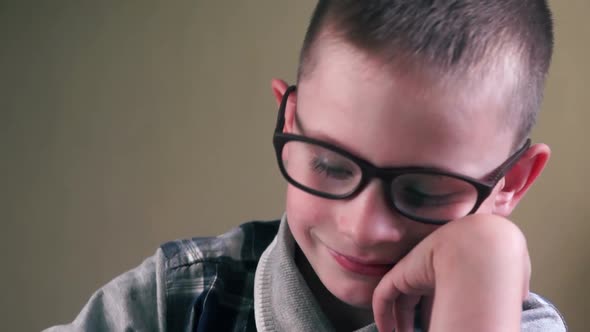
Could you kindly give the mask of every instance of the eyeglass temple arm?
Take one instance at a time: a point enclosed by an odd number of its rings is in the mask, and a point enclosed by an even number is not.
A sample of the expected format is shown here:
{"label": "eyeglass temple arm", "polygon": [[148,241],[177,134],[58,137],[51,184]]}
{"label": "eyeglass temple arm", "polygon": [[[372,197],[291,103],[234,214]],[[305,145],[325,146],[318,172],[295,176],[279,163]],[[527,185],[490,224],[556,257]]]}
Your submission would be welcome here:
{"label": "eyeglass temple arm", "polygon": [[292,84],[285,92],[281,101],[281,103],[279,109],[279,113],[277,119],[277,123],[275,129],[275,133],[279,133],[283,131],[283,128],[285,123],[285,119],[284,112],[285,114],[286,105],[288,101],[288,97],[290,93],[296,90],[296,86]]}
{"label": "eyeglass temple arm", "polygon": [[531,140],[529,137],[525,142],[521,148],[515,152],[512,156],[496,169],[493,173],[489,175],[488,179],[493,183],[496,183],[499,179],[503,177],[507,171],[511,169],[522,156],[529,148],[531,144]]}

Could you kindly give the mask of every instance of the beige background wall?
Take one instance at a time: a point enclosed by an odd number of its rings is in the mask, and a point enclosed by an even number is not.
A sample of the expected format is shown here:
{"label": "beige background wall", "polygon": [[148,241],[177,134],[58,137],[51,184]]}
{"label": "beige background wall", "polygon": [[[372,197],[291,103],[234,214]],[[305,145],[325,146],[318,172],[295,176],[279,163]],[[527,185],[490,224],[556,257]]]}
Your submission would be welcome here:
{"label": "beige background wall", "polygon": [[[293,82],[298,51],[313,1],[148,1],[51,1],[0,3],[0,214],[1,284],[0,307],[2,331],[34,331],[49,325],[72,320],[93,291],[113,277],[134,266],[153,253],[161,242],[180,237],[217,234],[246,220],[275,218],[281,215],[284,185],[276,168],[270,140],[276,112],[268,81],[278,75]],[[551,165],[514,217],[528,236],[534,269],[533,288],[553,300],[565,314],[572,331],[583,331],[583,317],[588,313],[590,251],[586,240],[590,236],[589,179],[590,150],[587,140],[590,57],[590,24],[586,16],[590,9],[588,0],[552,1],[556,22],[557,45],[543,112],[533,139],[551,144],[554,154]]]}

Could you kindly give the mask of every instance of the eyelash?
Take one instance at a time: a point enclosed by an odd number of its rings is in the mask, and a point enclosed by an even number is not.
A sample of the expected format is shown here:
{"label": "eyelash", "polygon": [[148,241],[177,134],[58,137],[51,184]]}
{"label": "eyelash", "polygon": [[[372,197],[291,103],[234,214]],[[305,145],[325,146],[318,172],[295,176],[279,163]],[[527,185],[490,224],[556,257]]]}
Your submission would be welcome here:
{"label": "eyelash", "polygon": [[412,188],[406,188],[405,191],[409,194],[413,196],[412,198],[415,199],[426,200],[430,201],[429,205],[433,205],[448,204],[453,202],[442,202],[457,195],[456,193],[447,194],[443,195],[433,195],[425,194]]}
{"label": "eyelash", "polygon": [[352,172],[347,170],[334,168],[327,165],[320,160],[321,159],[317,157],[312,159],[311,163],[312,169],[320,173],[325,173],[329,177],[340,179],[348,178],[352,177]]}

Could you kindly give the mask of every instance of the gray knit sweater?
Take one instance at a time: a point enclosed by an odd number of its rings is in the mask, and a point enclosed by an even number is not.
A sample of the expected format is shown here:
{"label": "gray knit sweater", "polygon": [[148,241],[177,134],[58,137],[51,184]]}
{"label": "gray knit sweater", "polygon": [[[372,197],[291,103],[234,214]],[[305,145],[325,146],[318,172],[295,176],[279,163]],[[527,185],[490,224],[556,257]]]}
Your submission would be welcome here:
{"label": "gray knit sweater", "polygon": [[[294,261],[295,243],[284,216],[281,221],[246,223],[220,236],[179,240],[164,244],[156,253],[136,268],[119,276],[94,293],[86,305],[73,322],[51,328],[46,331],[240,331],[247,332],[254,331],[269,332],[273,331],[318,332],[334,330],[300,273]],[[566,331],[565,323],[558,312],[551,304],[532,293],[523,305],[522,331]],[[375,325],[371,324],[358,331],[376,331]]]}
{"label": "gray knit sweater", "polygon": [[[255,278],[255,312],[257,329],[262,332],[281,331],[297,331],[301,332],[324,331],[335,331],[326,317],[322,312],[319,305],[296,266],[294,257],[295,249],[295,243],[287,223],[283,220],[275,239],[265,251],[260,259]],[[523,305],[523,310],[521,330],[526,332],[541,331],[567,331],[565,323],[560,314],[552,304],[532,292]],[[376,324],[371,324],[356,331],[361,332],[377,331]],[[415,331],[421,331],[417,327]]]}

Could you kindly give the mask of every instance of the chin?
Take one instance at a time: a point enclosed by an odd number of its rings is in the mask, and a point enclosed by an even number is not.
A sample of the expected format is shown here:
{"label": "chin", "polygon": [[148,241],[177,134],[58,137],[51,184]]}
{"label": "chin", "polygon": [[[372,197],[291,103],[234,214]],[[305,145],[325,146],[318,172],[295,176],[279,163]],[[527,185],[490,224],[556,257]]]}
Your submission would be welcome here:
{"label": "chin", "polygon": [[341,275],[335,278],[331,278],[324,283],[324,285],[332,295],[333,295],[339,300],[351,306],[366,309],[370,309],[372,305],[372,297],[374,289],[377,285],[377,281],[367,280],[353,280]]}
{"label": "chin", "polygon": [[363,309],[370,309],[372,306],[372,291],[371,294],[354,295],[348,294],[332,294],[341,301],[353,307]]}

